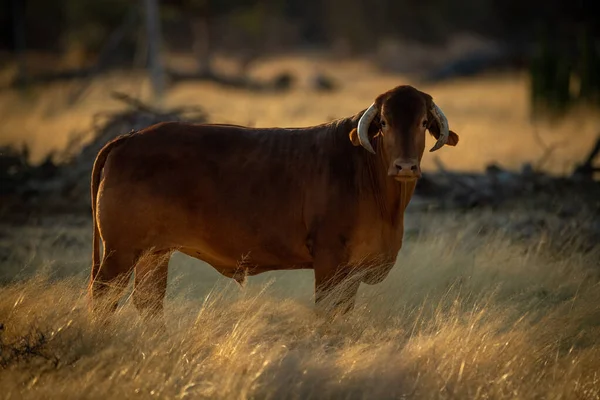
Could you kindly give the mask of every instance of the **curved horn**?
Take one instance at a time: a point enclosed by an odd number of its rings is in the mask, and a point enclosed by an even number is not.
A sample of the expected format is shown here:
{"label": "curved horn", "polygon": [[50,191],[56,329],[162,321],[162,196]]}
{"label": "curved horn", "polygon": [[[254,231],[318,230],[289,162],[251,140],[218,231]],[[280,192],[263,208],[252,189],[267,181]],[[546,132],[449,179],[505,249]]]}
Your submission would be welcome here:
{"label": "curved horn", "polygon": [[364,113],[361,117],[359,121],[357,130],[358,134],[358,138],[361,145],[363,147],[371,153],[375,154],[374,150],[370,143],[368,135],[369,128],[372,121],[378,112],[377,107],[374,102]]}
{"label": "curved horn", "polygon": [[437,150],[444,146],[447,142],[449,134],[449,126],[448,121],[441,109],[434,103],[433,104],[431,110],[430,110],[437,121],[440,128],[440,134],[438,139],[436,143],[429,151],[432,152]]}

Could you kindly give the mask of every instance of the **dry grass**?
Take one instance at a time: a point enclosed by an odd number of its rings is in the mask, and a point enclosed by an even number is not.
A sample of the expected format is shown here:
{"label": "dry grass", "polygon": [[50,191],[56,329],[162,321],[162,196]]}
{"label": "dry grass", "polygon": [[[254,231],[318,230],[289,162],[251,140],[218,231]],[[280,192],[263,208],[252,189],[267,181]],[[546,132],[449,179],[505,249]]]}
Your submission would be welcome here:
{"label": "dry grass", "polygon": [[[564,240],[559,252],[544,234],[532,242],[518,242],[499,230],[482,232],[479,216],[440,215],[409,220],[408,236],[396,267],[382,285],[361,286],[357,308],[352,314],[328,324],[313,314],[312,271],[287,271],[254,276],[244,290],[201,263],[178,254],[172,258],[166,307],[168,336],[158,335],[155,324],[143,325],[127,297],[108,326],[95,321],[86,310],[85,289],[91,254],[91,230],[88,219],[55,217],[20,226],[0,228],[0,398],[124,398],[358,398],[446,398],[473,399],[498,398],[599,399],[600,390],[600,247],[586,254],[578,253],[574,241]],[[284,66],[305,78],[315,65],[334,74],[344,85],[340,92],[320,95],[301,87],[286,95],[256,94],[220,88],[210,84],[188,84],[173,88],[164,103],[169,106],[198,104],[206,108],[213,121],[257,125],[301,126],[352,114],[364,108],[380,92],[409,81],[405,77],[377,73],[360,62],[292,58],[264,61],[255,73],[265,76]],[[418,87],[432,94],[462,138],[458,148],[439,151],[439,156],[449,167],[476,171],[495,160],[510,168],[538,158],[544,150],[537,144],[527,110],[527,81],[522,75],[502,76]],[[66,106],[71,85],[55,86],[22,94],[7,91],[0,94],[0,143],[28,142],[37,161],[50,150],[63,148],[72,134],[89,130],[92,114],[120,107],[109,99],[109,90],[116,89],[147,98],[148,92],[144,77],[115,74],[93,82],[88,95],[76,105]],[[596,133],[599,116],[578,113],[559,124],[543,124],[538,127],[547,143],[567,140],[545,167],[554,172],[562,172],[582,157]],[[423,167],[433,169],[433,158],[426,153]],[[571,251],[564,243],[574,243]]]}
{"label": "dry grass", "polygon": [[[80,237],[89,226],[47,229],[38,237],[36,257],[29,257],[32,276],[3,287],[0,293],[0,320],[3,324],[0,375],[1,397],[6,398],[305,398],[536,398],[563,399],[600,397],[600,294],[598,254],[553,254],[548,243],[515,243],[501,233],[478,234],[478,219],[467,219],[457,231],[450,220],[463,217],[453,216],[428,235],[413,235],[402,250],[398,264],[383,284],[361,287],[356,311],[328,325],[313,314],[311,271],[271,273],[252,278],[244,291],[199,263],[178,255],[172,262],[167,305],[168,336],[157,336],[154,325],[144,326],[127,299],[109,325],[101,325],[87,314],[84,292],[89,244],[56,245],[52,238]],[[34,273],[48,265],[47,258],[62,266],[59,278]],[[8,262],[3,268],[16,268]]]}
{"label": "dry grass", "polygon": [[[260,126],[304,126],[322,122],[329,119],[352,115],[368,106],[375,96],[400,84],[413,84],[432,95],[448,116],[452,128],[460,134],[461,141],[457,149],[448,149],[435,154],[450,168],[464,170],[480,170],[493,160],[511,168],[520,168],[523,162],[539,160],[545,149],[536,141],[536,128],[547,145],[562,143],[545,166],[547,170],[557,173],[570,171],[574,162],[582,160],[597,135],[600,117],[580,110],[561,122],[540,122],[534,125],[529,116],[527,78],[522,74],[495,76],[430,85],[419,84],[405,76],[380,73],[361,61],[339,61],[314,57],[292,56],[272,60],[266,59],[257,65],[254,74],[260,77],[270,77],[284,69],[294,72],[299,80],[297,88],[283,95],[250,93],[245,91],[221,88],[209,83],[188,83],[173,87],[164,102],[165,106],[199,105],[206,108],[212,121]],[[39,161],[49,150],[63,149],[72,135],[90,132],[92,116],[96,113],[118,109],[121,105],[110,98],[110,91],[117,90],[148,100],[149,92],[146,78],[138,72],[132,74],[117,73],[93,81],[86,96],[72,105],[67,104],[69,97],[78,87],[76,83],[54,85],[22,94],[14,91],[0,92],[0,144],[27,142],[31,147],[33,158]],[[306,82],[311,73],[317,68],[331,74],[343,85],[340,91],[328,94],[320,94],[309,90]],[[425,156],[424,169],[435,168],[432,156]]]}

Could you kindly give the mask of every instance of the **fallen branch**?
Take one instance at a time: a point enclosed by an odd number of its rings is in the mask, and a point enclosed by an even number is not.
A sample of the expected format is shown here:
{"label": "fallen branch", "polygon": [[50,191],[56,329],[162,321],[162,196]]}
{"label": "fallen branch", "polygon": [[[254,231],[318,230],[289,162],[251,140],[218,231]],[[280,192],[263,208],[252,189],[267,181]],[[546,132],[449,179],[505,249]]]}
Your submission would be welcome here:
{"label": "fallen branch", "polygon": [[534,165],[534,171],[541,171],[546,163],[550,158],[554,152],[558,148],[566,143],[565,141],[556,142],[550,145],[545,142],[540,135],[537,127],[534,127],[533,134],[536,141],[543,150],[543,153]]}
{"label": "fallen branch", "polygon": [[600,173],[600,167],[594,167],[593,164],[594,161],[598,156],[600,152],[600,135],[599,135],[594,146],[585,160],[582,164],[578,164],[575,169],[573,173],[573,177],[587,179],[592,180],[595,173]]}
{"label": "fallen branch", "polygon": [[89,68],[85,68],[71,69],[62,71],[45,73],[33,76],[29,76],[25,78],[21,76],[18,76],[4,88],[15,88],[22,87],[25,85],[39,85],[62,81],[85,78],[95,71],[94,66]]}
{"label": "fallen branch", "polygon": [[214,82],[224,86],[249,90],[254,91],[276,91],[276,92],[289,90],[293,81],[293,77],[288,73],[282,73],[277,76],[271,81],[260,81],[251,79],[245,75],[235,76],[229,76],[216,73],[214,71],[198,72],[192,73],[173,70],[167,70],[167,74],[170,80],[173,84],[185,81],[205,81]]}
{"label": "fallen branch", "polygon": [[[183,107],[175,109],[160,110],[124,93],[114,92],[112,97],[128,105],[128,109],[114,113],[105,113],[100,115],[104,122],[100,123],[98,115],[95,120],[96,128],[94,137],[86,144],[80,147],[78,152],[59,165],[51,164],[35,167],[28,164],[20,168],[18,174],[9,174],[23,157],[18,154],[9,153],[3,158],[0,154],[0,185],[3,189],[0,194],[11,196],[18,208],[24,210],[39,207],[47,211],[89,212],[89,187],[91,170],[96,156],[102,147],[113,138],[133,130],[139,130],[160,122],[180,120],[197,123],[207,122],[207,115],[200,107]],[[1,168],[6,163],[6,168]]]}

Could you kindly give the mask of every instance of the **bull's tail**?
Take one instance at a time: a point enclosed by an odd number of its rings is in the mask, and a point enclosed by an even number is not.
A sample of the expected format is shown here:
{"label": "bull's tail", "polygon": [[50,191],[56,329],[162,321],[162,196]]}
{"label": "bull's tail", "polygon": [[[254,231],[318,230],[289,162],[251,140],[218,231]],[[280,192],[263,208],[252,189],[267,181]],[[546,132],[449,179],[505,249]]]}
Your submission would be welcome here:
{"label": "bull's tail", "polygon": [[99,271],[100,265],[100,235],[96,217],[97,197],[103,169],[110,152],[115,148],[123,143],[133,132],[129,133],[129,134],[120,136],[109,142],[101,149],[96,157],[93,167],[91,177],[91,202],[93,231],[93,244],[92,265],[90,287],[93,283]]}

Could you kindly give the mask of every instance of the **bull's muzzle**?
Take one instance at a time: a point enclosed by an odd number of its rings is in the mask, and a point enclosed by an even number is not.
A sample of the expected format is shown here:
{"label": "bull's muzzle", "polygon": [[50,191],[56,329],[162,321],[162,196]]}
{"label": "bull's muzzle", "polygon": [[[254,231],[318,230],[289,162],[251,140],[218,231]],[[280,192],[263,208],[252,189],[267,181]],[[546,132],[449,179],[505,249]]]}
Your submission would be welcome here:
{"label": "bull's muzzle", "polygon": [[413,181],[421,177],[421,172],[419,164],[417,160],[413,159],[396,159],[389,168],[388,172],[388,176],[392,177],[399,181]]}

